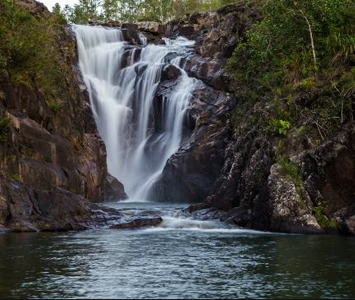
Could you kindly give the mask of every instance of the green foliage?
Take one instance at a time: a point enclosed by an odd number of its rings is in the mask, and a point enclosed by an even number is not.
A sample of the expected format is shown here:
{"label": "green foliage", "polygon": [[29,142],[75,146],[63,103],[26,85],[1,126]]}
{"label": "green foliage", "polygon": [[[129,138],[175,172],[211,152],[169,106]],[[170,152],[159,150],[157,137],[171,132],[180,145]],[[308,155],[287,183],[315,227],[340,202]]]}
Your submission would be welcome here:
{"label": "green foliage", "polygon": [[329,219],[326,215],[326,210],[324,206],[320,203],[319,202],[317,206],[313,208],[313,211],[317,220],[317,221],[321,227],[321,228],[326,229],[336,229],[337,227],[337,223],[335,220]]}
{"label": "green foliage", "polygon": [[140,1],[132,0],[79,0],[79,3],[71,7],[67,5],[62,12],[70,23],[81,24],[85,24],[92,20],[120,20],[126,22],[149,21],[155,21],[163,23],[167,22],[173,19],[182,18],[195,12],[202,11],[215,10],[225,5],[241,1],[239,0],[144,0]]}
{"label": "green foliage", "polygon": [[6,96],[4,92],[0,89],[0,100],[5,100]]}
{"label": "green foliage", "polygon": [[0,118],[0,144],[4,144],[7,143],[8,139],[8,135],[9,127],[11,120],[9,117],[3,117],[5,118]]}
{"label": "green foliage", "polygon": [[60,100],[51,100],[47,102],[48,107],[52,110],[54,114],[58,114],[60,112],[64,105],[64,102]]}
{"label": "green foliage", "polygon": [[293,181],[297,189],[299,189],[302,185],[302,176],[301,171],[298,166],[283,156],[282,157],[281,155],[277,157],[277,163],[281,166],[282,170],[282,171],[287,177]]}
{"label": "green foliage", "polygon": [[12,180],[17,181],[22,181],[21,178],[22,177],[18,174],[12,174],[11,177]]}
{"label": "green foliage", "polygon": [[[287,0],[269,1],[265,0],[262,9],[263,19],[252,26],[244,40],[239,43],[228,63],[227,70],[234,79],[236,90],[256,91],[258,99],[276,100],[280,103],[275,109],[281,111],[268,110],[269,115],[264,125],[267,132],[283,136],[287,134],[289,125],[298,126],[306,125],[310,130],[315,130],[315,134],[309,138],[314,139],[317,134],[320,142],[324,141],[343,124],[354,119],[355,73],[352,69],[355,62],[355,9],[354,0]],[[313,141],[314,145],[319,144]]]}
{"label": "green foliage", "polygon": [[306,134],[309,130],[309,127],[304,125],[300,127],[295,130],[295,133],[300,136],[302,136]]}
{"label": "green foliage", "polygon": [[[101,6],[101,0],[79,0],[79,4],[75,4],[73,8],[68,5],[66,5],[62,13],[67,19],[70,23],[81,24],[87,24],[89,20],[95,20],[100,18],[100,15],[99,10]],[[117,2],[112,0],[111,3]]]}
{"label": "green foliage", "polygon": [[12,81],[30,88],[35,85],[43,92],[48,100],[53,99],[62,99],[64,95],[63,91],[67,90],[67,84],[64,75],[68,67],[63,60],[60,46],[55,38],[62,33],[63,18],[59,12],[61,7],[56,6],[56,13],[49,19],[34,16],[24,9],[20,9],[15,0],[2,0],[0,3],[0,65],[5,75],[9,75]]}
{"label": "green foliage", "polygon": [[271,132],[275,134],[278,134],[282,136],[286,136],[291,126],[290,122],[282,120],[274,119],[270,121],[268,126],[267,129],[270,133]]}
{"label": "green foliage", "polygon": [[60,3],[56,3],[52,10],[53,13],[55,18],[57,18],[58,23],[59,22],[61,22],[65,21],[65,16],[60,5],[58,4]]}
{"label": "green foliage", "polygon": [[265,17],[263,21],[254,25],[248,33],[246,41],[238,46],[229,64],[229,70],[235,78],[244,80],[248,82],[263,82],[266,87],[273,85],[283,85],[307,77],[316,72],[321,68],[326,68],[335,60],[354,61],[355,41],[354,37],[355,31],[355,7],[352,0],[280,0],[266,2],[263,10]]}

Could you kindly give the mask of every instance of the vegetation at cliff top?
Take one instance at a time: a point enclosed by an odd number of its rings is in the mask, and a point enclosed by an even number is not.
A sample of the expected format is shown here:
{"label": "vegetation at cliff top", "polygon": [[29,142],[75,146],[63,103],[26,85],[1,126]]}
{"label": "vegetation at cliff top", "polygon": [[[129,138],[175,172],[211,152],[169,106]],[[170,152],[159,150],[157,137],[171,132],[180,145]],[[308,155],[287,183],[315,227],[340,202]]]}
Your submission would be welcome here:
{"label": "vegetation at cliff top", "polygon": [[[270,99],[277,103],[274,116],[269,116],[269,120],[264,126],[278,135],[286,136],[287,132],[300,126],[311,126],[318,134],[320,139],[324,140],[331,132],[342,124],[354,119],[355,75],[355,0],[280,0],[278,1],[265,1],[262,10],[263,20],[253,25],[245,39],[241,41],[229,62],[228,69],[233,78],[236,89],[245,89],[245,99],[259,101],[263,99]],[[287,118],[279,116],[280,106]]]}
{"label": "vegetation at cliff top", "polygon": [[0,144],[3,144],[7,142],[8,140],[8,129],[10,122],[10,118],[8,117],[3,117],[5,118],[0,118]]}
{"label": "vegetation at cliff top", "polygon": [[164,23],[170,20],[185,17],[186,14],[190,14],[199,11],[215,10],[223,6],[240,1],[236,0],[139,0],[79,0],[79,4],[74,5],[73,7],[67,6],[62,9],[59,4],[55,4],[54,11],[66,17],[70,23],[85,24],[90,20],[120,20],[126,22],[149,21],[156,21]]}
{"label": "vegetation at cliff top", "polygon": [[55,13],[49,18],[35,17],[28,11],[20,7],[16,0],[1,0],[0,5],[0,76],[8,76],[15,83],[21,84],[30,87],[38,87],[46,96],[46,100],[54,102],[64,97],[63,93],[66,89],[66,84],[64,74],[67,67],[60,52],[61,50],[56,38],[61,32],[63,23],[63,19]]}

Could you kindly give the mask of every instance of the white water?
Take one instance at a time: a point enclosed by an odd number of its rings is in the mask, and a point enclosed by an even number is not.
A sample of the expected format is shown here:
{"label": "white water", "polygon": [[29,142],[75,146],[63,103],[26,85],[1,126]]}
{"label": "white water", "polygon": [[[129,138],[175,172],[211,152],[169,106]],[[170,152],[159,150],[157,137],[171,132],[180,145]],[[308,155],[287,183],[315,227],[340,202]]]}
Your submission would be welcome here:
{"label": "white water", "polygon": [[[184,70],[180,69],[182,74],[169,98],[164,98],[161,109],[162,113],[162,128],[158,131],[154,125],[153,103],[160,80],[163,66],[170,63],[178,67],[182,58],[189,50],[193,42],[183,38],[179,38],[173,41],[166,39],[166,45],[148,45],[145,36],[140,33],[141,46],[133,46],[124,41],[123,35],[120,30],[100,27],[73,26],[78,41],[79,65],[89,92],[94,115],[98,125],[99,131],[105,142],[107,150],[109,172],[125,185],[126,190],[131,199],[148,199],[152,188],[161,175],[167,161],[179,148],[183,140],[183,123],[197,80],[189,77]],[[176,53],[175,58],[168,60],[166,56],[170,53]]]}

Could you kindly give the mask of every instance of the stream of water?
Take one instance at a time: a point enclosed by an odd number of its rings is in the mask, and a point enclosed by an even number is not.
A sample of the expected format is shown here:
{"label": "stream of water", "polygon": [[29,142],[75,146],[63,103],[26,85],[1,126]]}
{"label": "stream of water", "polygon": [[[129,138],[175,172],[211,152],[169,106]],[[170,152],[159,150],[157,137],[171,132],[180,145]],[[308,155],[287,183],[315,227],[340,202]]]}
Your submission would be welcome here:
{"label": "stream of water", "polygon": [[355,294],[355,239],[335,236],[312,236],[273,234],[230,228],[216,221],[200,221],[184,218],[179,212],[182,205],[147,203],[123,203],[111,203],[110,206],[130,212],[147,211],[161,213],[165,221],[160,227],[135,230],[94,230],[76,233],[54,233],[8,234],[0,235],[0,298],[178,298],[347,298],[354,298]]}

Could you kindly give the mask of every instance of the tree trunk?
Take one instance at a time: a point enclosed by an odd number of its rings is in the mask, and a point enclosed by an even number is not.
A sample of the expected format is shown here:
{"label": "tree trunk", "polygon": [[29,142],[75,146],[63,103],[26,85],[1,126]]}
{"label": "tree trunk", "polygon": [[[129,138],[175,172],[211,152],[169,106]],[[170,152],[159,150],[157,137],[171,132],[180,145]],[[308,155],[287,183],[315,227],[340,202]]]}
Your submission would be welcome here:
{"label": "tree trunk", "polygon": [[314,63],[316,70],[317,68],[317,60],[315,47],[314,38],[313,34],[312,27],[307,17],[303,11],[301,9],[300,11],[302,15],[306,21],[308,26],[310,37],[312,49]]}

